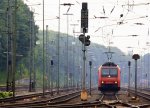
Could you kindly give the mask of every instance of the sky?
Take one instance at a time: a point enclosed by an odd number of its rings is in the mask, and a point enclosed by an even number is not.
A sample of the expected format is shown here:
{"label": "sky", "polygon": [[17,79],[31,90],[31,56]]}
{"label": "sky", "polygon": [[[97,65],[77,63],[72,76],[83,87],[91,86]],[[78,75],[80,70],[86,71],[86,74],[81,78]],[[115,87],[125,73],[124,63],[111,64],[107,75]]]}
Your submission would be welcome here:
{"label": "sky", "polygon": [[[75,29],[75,36],[78,37],[81,33],[81,26],[80,26],[82,2],[87,2],[88,4],[89,18],[89,22],[88,33],[85,35],[89,35],[91,36],[90,40],[93,42],[98,43],[102,45],[108,46],[109,45],[116,47],[117,47],[127,54],[129,51],[133,50],[133,53],[138,53],[143,54],[148,53],[149,48],[150,46],[147,46],[146,43],[150,42],[149,30],[150,24],[150,0],[60,0],[60,4],[69,3],[75,4],[70,7],[68,6],[60,5],[60,32],[67,33],[67,18],[66,14],[68,9],[69,9],[69,14],[74,14],[72,15],[68,15],[68,23],[69,27],[68,32],[70,35],[74,35],[73,33],[73,29]],[[44,5],[45,12],[44,10],[45,18],[45,26],[48,25],[50,31],[51,30],[58,31],[58,27],[59,5],[59,0],[44,0],[45,4]],[[42,19],[43,17],[43,4],[42,4],[43,0],[24,0],[25,3],[29,5],[31,10],[34,11],[34,15],[36,23],[40,28],[42,31],[43,25]],[[75,28],[70,24],[78,24]],[[40,3],[41,5],[36,5]],[[102,17],[106,17],[107,18],[102,18]]]}

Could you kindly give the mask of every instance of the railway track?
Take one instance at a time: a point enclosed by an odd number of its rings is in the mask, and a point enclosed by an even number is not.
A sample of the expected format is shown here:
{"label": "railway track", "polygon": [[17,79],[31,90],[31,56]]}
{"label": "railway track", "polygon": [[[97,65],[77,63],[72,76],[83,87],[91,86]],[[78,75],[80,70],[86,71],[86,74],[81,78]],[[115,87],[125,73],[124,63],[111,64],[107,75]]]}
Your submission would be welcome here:
{"label": "railway track", "polygon": [[[141,97],[146,100],[150,101],[150,95],[149,90],[147,93],[147,89],[145,92],[144,90],[140,91],[138,89],[137,94],[137,96]],[[150,104],[143,104],[145,105],[140,105],[139,108],[150,108]],[[136,94],[135,93],[133,89],[130,89],[130,91],[132,94]]]}
{"label": "railway track", "polygon": [[[143,91],[137,91],[137,96],[141,97],[149,101],[150,101],[150,92],[145,91],[147,92]],[[130,90],[130,92],[134,94],[134,90]]]}
{"label": "railway track", "polygon": [[41,98],[38,100],[29,102],[21,101],[23,102],[13,103],[1,104],[0,107],[6,107],[13,108],[20,107],[18,108],[22,107],[20,108],[24,107],[28,107],[26,108],[31,107],[35,107],[33,108],[39,107],[43,107],[43,108],[54,105],[63,103],[70,100],[71,99],[72,99],[80,95],[80,91],[77,91],[67,94],[51,98],[45,98],[47,97],[43,98]]}
{"label": "railway track", "polygon": [[108,101],[119,101],[118,96],[117,98],[117,94],[111,93],[104,93],[106,94],[102,94],[102,95],[99,100],[99,101],[103,102]]}
{"label": "railway track", "polygon": [[108,95],[104,94],[100,96],[98,100],[97,98],[96,101],[94,101],[82,102],[74,104],[60,104],[48,106],[49,107],[65,108],[77,108],[75,107],[83,108],[85,107],[90,108],[88,107],[93,108],[147,108],[147,105],[140,106],[136,106],[128,103],[122,102],[123,101],[119,99],[117,95],[118,94],[113,94],[109,95],[111,94]]}
{"label": "railway track", "polygon": [[[139,89],[141,90],[137,90],[137,96],[141,97],[149,101],[150,101],[150,93],[149,89]],[[134,89],[130,89],[130,93],[135,94]],[[127,90],[127,88],[123,88],[123,90]]]}
{"label": "railway track", "polygon": [[138,107],[125,103],[124,103],[120,100],[119,100],[118,96],[113,94],[109,95],[104,94],[100,96],[98,100],[97,98],[96,101],[92,101],[84,102],[73,104],[62,104],[56,105],[46,106],[49,107],[64,108],[86,108],[84,107],[91,108],[116,108],[120,107],[125,108],[123,107],[130,108],[136,108]]}
{"label": "railway track", "polygon": [[[42,97],[43,93],[36,93],[32,94],[24,95],[16,96],[14,101],[13,97],[8,98],[0,99],[0,103],[11,102],[23,100],[27,99],[38,98]],[[64,92],[72,90],[76,90],[73,88],[71,89],[60,89],[60,92]],[[49,92],[45,92],[45,95],[51,95],[51,92],[47,91]],[[58,90],[56,90],[51,91],[53,92],[54,95],[57,91]]]}
{"label": "railway track", "polygon": [[149,104],[139,105],[138,106],[131,104],[127,102],[122,101],[124,100],[119,99],[117,94],[109,94],[111,95],[107,94],[103,94],[99,97],[98,101],[102,103],[104,105],[105,105],[106,108],[125,108],[123,107],[128,108],[149,108],[150,106]]}
{"label": "railway track", "polygon": [[64,95],[51,98],[42,98],[38,100],[30,102],[15,103],[5,104],[6,105],[1,104],[0,107],[11,108],[34,108],[32,107],[37,108],[86,108],[84,107],[89,108],[149,108],[150,106],[150,105],[146,104],[140,105],[134,105],[130,103],[126,102],[122,101],[124,100],[119,99],[119,95],[117,94],[110,94],[112,93],[104,94],[99,94],[99,98],[95,100],[85,101],[81,101],[76,103],[68,104],[67,104],[69,100],[71,100],[80,96],[80,91],[74,91],[76,92],[69,93]]}
{"label": "railway track", "polygon": [[94,101],[94,100],[86,102],[82,102],[74,104],[60,104],[48,106],[49,107],[64,108],[78,108],[76,107],[82,108],[86,108],[84,107],[91,108],[148,108],[150,107],[149,104],[137,105],[132,104],[127,102],[122,101],[124,100],[119,99],[119,98],[118,94],[113,94],[109,93],[107,94],[103,94],[100,96],[99,97],[99,98]]}

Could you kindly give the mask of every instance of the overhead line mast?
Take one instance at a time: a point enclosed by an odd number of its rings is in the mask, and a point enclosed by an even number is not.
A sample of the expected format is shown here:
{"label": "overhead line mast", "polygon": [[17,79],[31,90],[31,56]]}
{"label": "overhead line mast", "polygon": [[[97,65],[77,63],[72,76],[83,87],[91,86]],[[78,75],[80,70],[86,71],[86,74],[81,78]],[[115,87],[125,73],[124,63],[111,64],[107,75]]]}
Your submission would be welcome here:
{"label": "overhead line mast", "polygon": [[69,46],[68,47],[69,34],[68,36],[69,28],[69,17],[68,16],[70,15],[74,15],[69,13],[68,13],[70,9],[71,6],[75,4],[67,3],[62,3],[64,4],[60,4],[64,6],[69,6],[69,7],[66,13],[62,15],[67,15],[67,55],[66,54],[67,58],[67,73],[66,71],[67,75],[67,83],[66,81],[67,85],[67,89],[68,89],[69,83],[68,79],[69,81],[69,74],[70,76],[69,69],[69,58],[68,54],[69,56],[68,52]]}
{"label": "overhead line mast", "polygon": [[59,9],[58,16],[59,14],[58,18],[59,16],[58,21],[58,38],[57,36],[58,40],[57,38],[58,42],[58,47],[57,45],[58,53],[58,65],[57,78],[57,94],[59,94],[59,81],[60,83],[59,78],[59,48],[60,40],[59,42],[60,34],[60,0],[59,1],[59,7],[58,11]]}

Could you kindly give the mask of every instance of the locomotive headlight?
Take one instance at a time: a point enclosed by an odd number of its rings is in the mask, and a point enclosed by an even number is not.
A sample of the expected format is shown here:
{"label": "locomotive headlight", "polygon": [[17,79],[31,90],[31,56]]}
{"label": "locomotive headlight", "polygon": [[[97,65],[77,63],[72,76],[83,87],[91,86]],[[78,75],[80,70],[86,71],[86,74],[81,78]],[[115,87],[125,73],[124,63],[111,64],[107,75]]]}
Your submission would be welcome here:
{"label": "locomotive headlight", "polygon": [[105,81],[100,82],[103,84],[104,82]]}
{"label": "locomotive headlight", "polygon": [[117,84],[117,81],[115,81],[115,84]]}

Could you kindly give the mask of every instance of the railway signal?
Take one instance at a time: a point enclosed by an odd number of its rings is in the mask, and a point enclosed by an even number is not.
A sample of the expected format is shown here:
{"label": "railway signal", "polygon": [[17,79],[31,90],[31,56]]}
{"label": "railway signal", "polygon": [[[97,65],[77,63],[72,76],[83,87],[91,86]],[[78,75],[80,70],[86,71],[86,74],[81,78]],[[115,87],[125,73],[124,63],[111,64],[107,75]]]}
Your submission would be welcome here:
{"label": "railway signal", "polygon": [[53,65],[53,60],[51,60],[51,65]]}
{"label": "railway signal", "polygon": [[[87,3],[82,3],[81,16],[81,26],[82,32],[83,32],[87,33],[88,31],[88,14]],[[85,30],[85,31],[84,32],[84,30]]]}
{"label": "railway signal", "polygon": [[138,54],[134,54],[132,57],[133,60],[134,58],[135,62],[135,99],[137,99],[137,60],[141,58],[140,57]]}
{"label": "railway signal", "polygon": [[82,3],[81,16],[81,32],[82,32],[84,33],[79,36],[79,40],[83,43],[83,51],[82,49],[83,53],[83,79],[82,77],[83,81],[82,86],[81,96],[81,100],[87,100],[87,93],[85,85],[85,73],[86,69],[85,71],[86,61],[86,55],[85,54],[86,50],[86,46],[89,46],[90,44],[90,39],[89,41],[90,36],[87,36],[86,38],[85,33],[89,32],[88,31],[88,14],[87,3],[83,2],[85,3]]}
{"label": "railway signal", "polygon": [[85,40],[85,46],[89,46],[90,44],[90,39],[89,41],[90,37],[88,34]]}
{"label": "railway signal", "polygon": [[83,44],[84,42],[85,35],[81,34],[79,37],[79,39]]}
{"label": "railway signal", "polygon": [[[89,46],[90,44],[90,39],[89,41],[90,37],[89,35],[86,36],[82,34],[79,36],[79,40],[86,46]],[[85,37],[85,41],[84,43],[84,39]]]}

